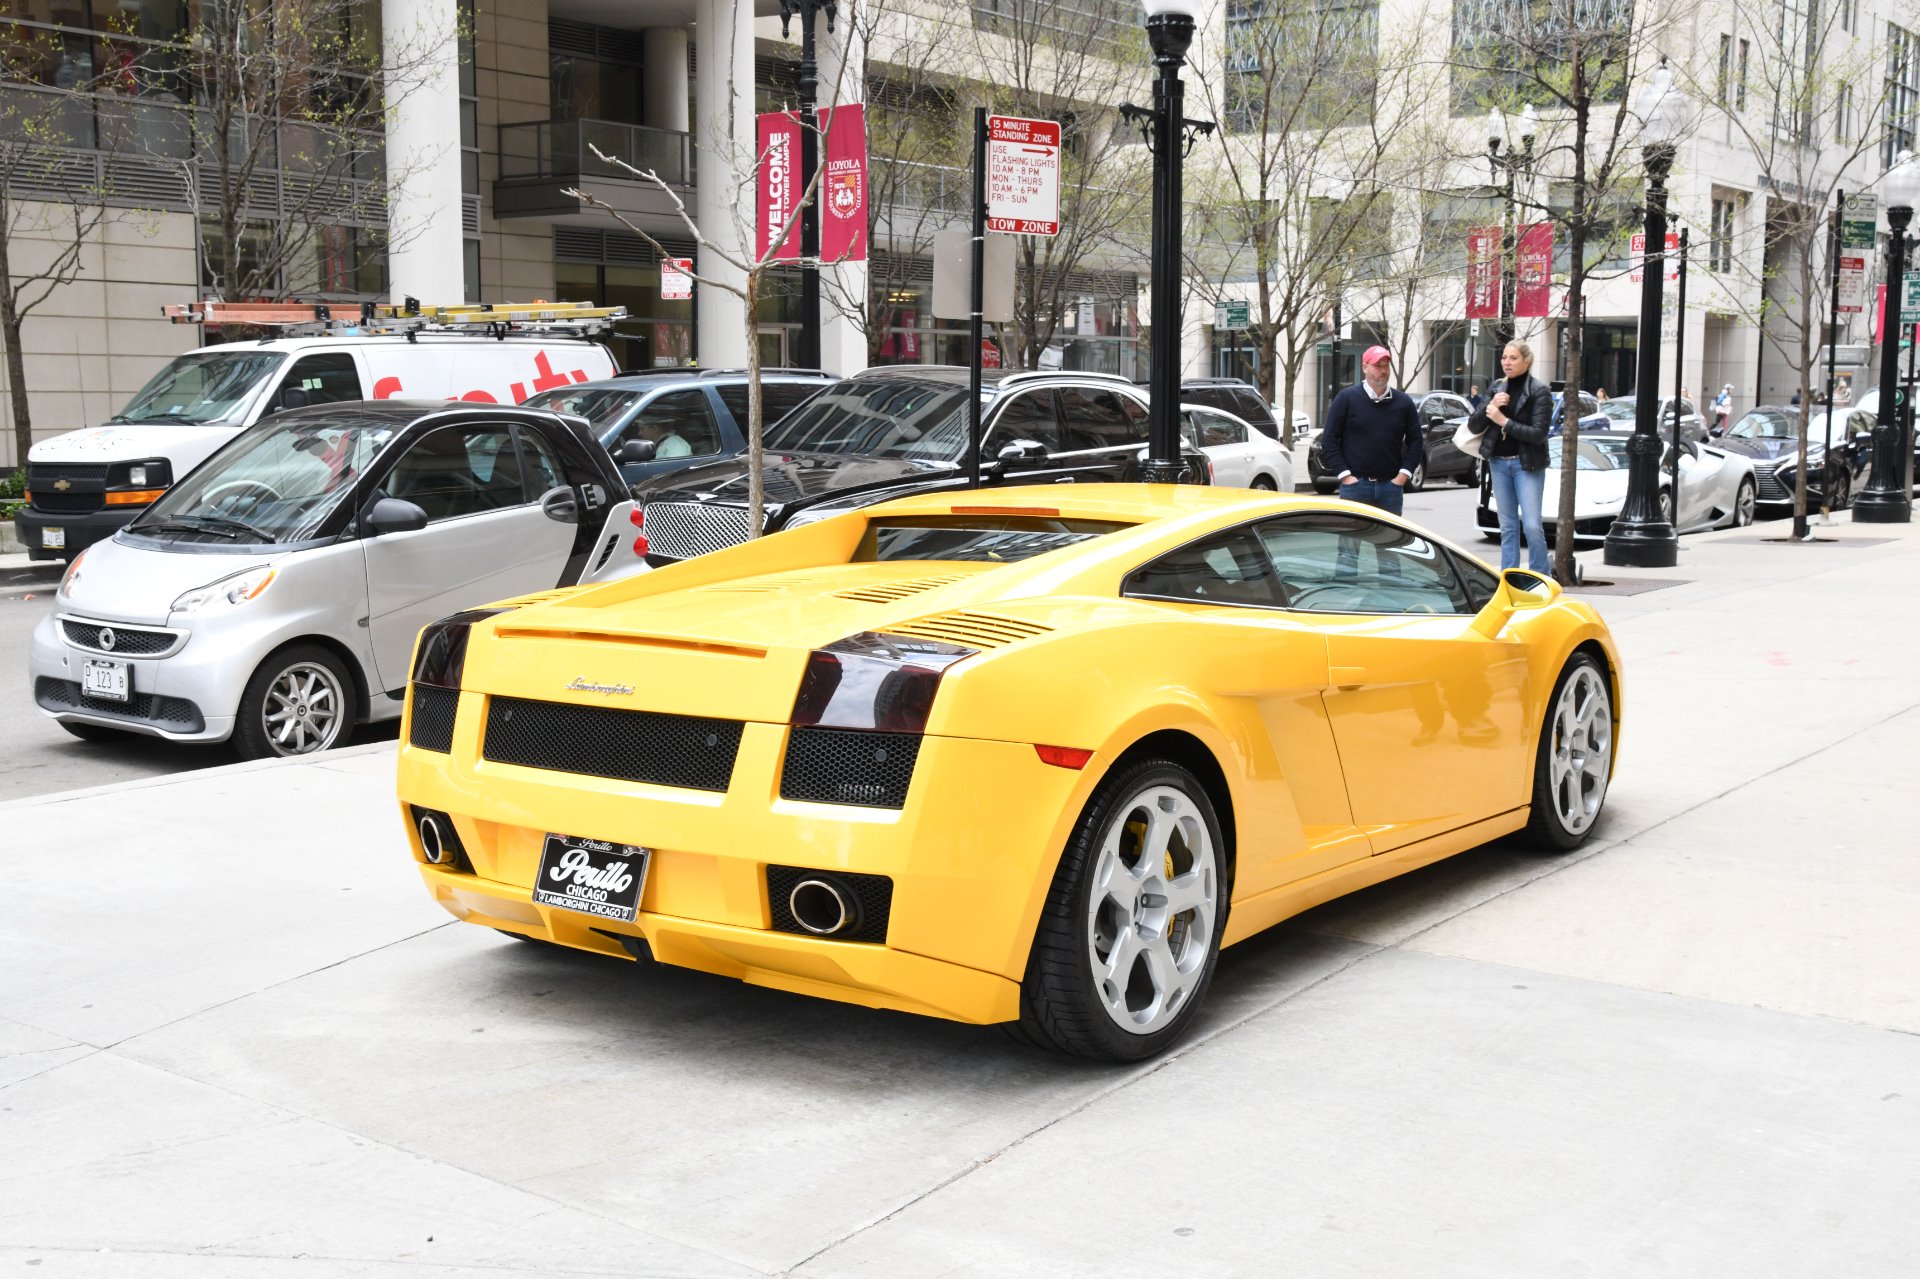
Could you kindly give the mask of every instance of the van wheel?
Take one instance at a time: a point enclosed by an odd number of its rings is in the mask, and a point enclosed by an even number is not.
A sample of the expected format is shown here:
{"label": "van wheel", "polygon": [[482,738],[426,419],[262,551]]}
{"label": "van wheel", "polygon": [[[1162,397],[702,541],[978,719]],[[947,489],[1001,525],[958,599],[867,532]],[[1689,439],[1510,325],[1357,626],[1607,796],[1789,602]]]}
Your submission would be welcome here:
{"label": "van wheel", "polygon": [[355,724],[354,682],[337,656],[314,644],[295,644],[274,652],[255,672],[243,693],[234,735],[235,747],[243,759],[257,759],[303,755],[325,750],[344,742]]}

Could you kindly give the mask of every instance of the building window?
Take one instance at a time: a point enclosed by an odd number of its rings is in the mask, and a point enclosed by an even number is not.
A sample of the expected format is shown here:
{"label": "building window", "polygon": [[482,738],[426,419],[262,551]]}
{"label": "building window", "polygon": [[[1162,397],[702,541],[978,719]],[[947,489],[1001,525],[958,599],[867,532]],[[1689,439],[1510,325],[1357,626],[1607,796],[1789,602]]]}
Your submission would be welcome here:
{"label": "building window", "polygon": [[1716,103],[1723,108],[1728,107],[1730,103],[1733,40],[1730,35],[1722,34],[1719,38],[1719,56],[1716,83]]}
{"label": "building window", "polygon": [[1712,202],[1708,260],[1709,269],[1718,272],[1730,272],[1733,267],[1733,249],[1734,223],[1737,205],[1733,199],[1715,197]]}
{"label": "building window", "polygon": [[1901,151],[1910,149],[1914,146],[1916,106],[1920,106],[1920,60],[1914,34],[1889,23],[1885,97],[1887,117],[1887,129],[1883,147],[1883,164],[1890,168]]}
{"label": "building window", "polygon": [[1372,118],[1378,76],[1379,0],[1314,0],[1298,5],[1266,0],[1230,0],[1226,15],[1227,129],[1238,132],[1322,129]]}
{"label": "building window", "polygon": [[[1576,50],[1588,73],[1596,101],[1617,101],[1628,85],[1624,69],[1630,60],[1629,44],[1633,27],[1633,0],[1589,0],[1585,3],[1542,5],[1523,0],[1457,0],[1452,7],[1451,44],[1451,103],[1454,114],[1480,114],[1493,105],[1510,111],[1526,100],[1544,108],[1556,102],[1541,84],[1571,70],[1553,51],[1563,43]],[[1524,72],[1515,64],[1522,57],[1542,65]],[[1525,51],[1516,48],[1516,33],[1525,33]]]}
{"label": "building window", "polygon": [[1842,144],[1847,143],[1851,136],[1852,93],[1850,85],[1842,84],[1837,87],[1834,117],[1834,142]]}
{"label": "building window", "polygon": [[1746,109],[1749,64],[1750,58],[1750,41],[1742,38],[1738,43],[1738,52],[1735,109],[1742,111]]}

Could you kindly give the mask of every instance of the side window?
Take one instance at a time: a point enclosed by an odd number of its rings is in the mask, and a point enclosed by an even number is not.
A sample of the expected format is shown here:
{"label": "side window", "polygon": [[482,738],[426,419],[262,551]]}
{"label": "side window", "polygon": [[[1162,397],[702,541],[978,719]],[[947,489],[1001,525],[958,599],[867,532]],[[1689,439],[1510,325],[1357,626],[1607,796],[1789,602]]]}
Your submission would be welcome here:
{"label": "side window", "polygon": [[359,375],[352,356],[344,352],[305,355],[296,361],[281,384],[281,389],[296,388],[305,391],[309,404],[316,404],[360,400],[364,398]]}
{"label": "side window", "polygon": [[1018,440],[1030,440],[1044,445],[1050,453],[1063,451],[1062,437],[1055,409],[1054,394],[1049,390],[1036,390],[1015,396],[994,419],[985,436],[983,452],[989,461],[1000,449]]}
{"label": "side window", "polygon": [[770,426],[803,403],[812,398],[822,387],[818,384],[791,382],[774,382],[763,385],[765,425]]}
{"label": "side window", "polygon": [[1449,554],[1455,568],[1466,588],[1469,605],[1476,613],[1490,602],[1498,588],[1499,580],[1495,574],[1478,563],[1458,554]]}
{"label": "side window", "polygon": [[516,434],[521,451],[521,461],[526,501],[537,501],[549,491],[567,484],[564,471],[553,445],[538,428],[522,425],[516,427]]}
{"label": "side window", "polygon": [[1289,608],[1318,612],[1468,614],[1476,611],[1444,548],[1406,529],[1361,515],[1326,513],[1270,521],[1258,527],[1259,536],[1272,560]]}
{"label": "side window", "polygon": [[1236,390],[1231,401],[1226,407],[1265,434],[1274,435],[1276,431],[1265,429],[1274,425],[1271,411],[1256,391]]}
{"label": "side window", "polygon": [[1270,561],[1254,537],[1240,529],[1187,545],[1129,574],[1123,588],[1125,595],[1202,603],[1265,607],[1277,607],[1281,602]]}
{"label": "side window", "polygon": [[1069,387],[1060,391],[1064,450],[1072,451],[1119,447],[1145,442],[1145,415],[1142,411],[1138,430],[1117,394],[1108,391]]}
{"label": "side window", "polygon": [[666,459],[713,455],[720,451],[718,431],[704,391],[699,387],[665,392],[653,398],[626,424],[615,447],[630,440],[652,440],[656,446],[656,459]]}
{"label": "side window", "polygon": [[1198,444],[1203,447],[1246,443],[1246,427],[1233,419],[1220,414],[1200,410],[1193,414]]}
{"label": "side window", "polygon": [[420,505],[433,522],[521,506],[526,500],[509,428],[502,426],[446,427],[432,432],[407,449],[389,473],[383,486],[386,494]]}

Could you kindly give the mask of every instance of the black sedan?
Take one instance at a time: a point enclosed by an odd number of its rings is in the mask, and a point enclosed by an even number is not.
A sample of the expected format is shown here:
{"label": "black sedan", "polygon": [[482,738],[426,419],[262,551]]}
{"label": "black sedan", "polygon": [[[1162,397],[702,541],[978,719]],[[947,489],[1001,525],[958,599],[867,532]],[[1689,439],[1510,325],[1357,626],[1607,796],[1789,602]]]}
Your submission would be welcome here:
{"label": "black sedan", "polygon": [[[1762,404],[1744,414],[1714,446],[1753,459],[1758,504],[1762,514],[1783,515],[1792,511],[1797,476],[1801,415],[1798,407]],[[1871,455],[1871,412],[1866,408],[1841,408],[1835,412],[1832,425],[1834,453],[1829,461],[1826,450],[1828,428],[1824,413],[1814,417],[1808,426],[1807,455],[1807,501],[1809,510],[1826,505],[1825,493],[1829,476],[1833,486],[1832,509],[1845,508],[1860,485]]]}

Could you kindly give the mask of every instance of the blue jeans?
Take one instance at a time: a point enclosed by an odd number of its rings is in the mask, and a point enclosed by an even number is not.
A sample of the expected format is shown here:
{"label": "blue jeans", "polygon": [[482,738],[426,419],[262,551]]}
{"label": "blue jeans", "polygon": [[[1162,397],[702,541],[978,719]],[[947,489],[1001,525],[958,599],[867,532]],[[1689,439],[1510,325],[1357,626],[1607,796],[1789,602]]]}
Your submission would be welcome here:
{"label": "blue jeans", "polygon": [[1543,527],[1542,507],[1545,471],[1524,471],[1518,457],[1493,457],[1490,461],[1491,486],[1499,521],[1502,569],[1519,567],[1520,543],[1523,529],[1528,551],[1528,569],[1543,576],[1549,572],[1549,555]]}
{"label": "blue jeans", "polygon": [[1337,492],[1344,498],[1367,504],[1396,515],[1403,513],[1404,488],[1389,481],[1375,481],[1357,478],[1353,483],[1341,485]]}

